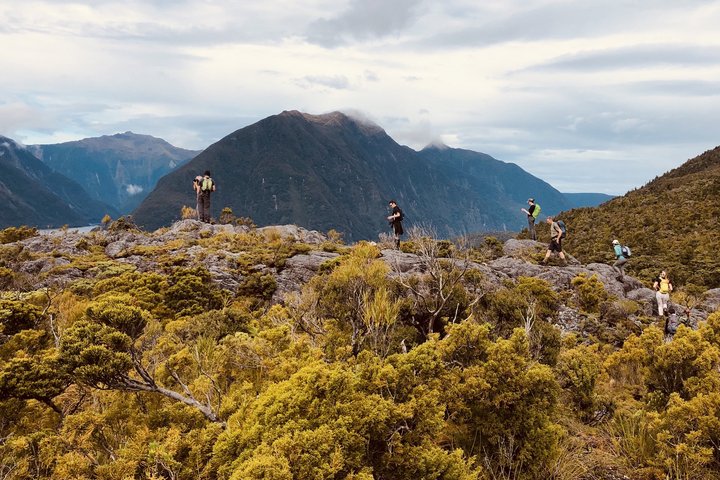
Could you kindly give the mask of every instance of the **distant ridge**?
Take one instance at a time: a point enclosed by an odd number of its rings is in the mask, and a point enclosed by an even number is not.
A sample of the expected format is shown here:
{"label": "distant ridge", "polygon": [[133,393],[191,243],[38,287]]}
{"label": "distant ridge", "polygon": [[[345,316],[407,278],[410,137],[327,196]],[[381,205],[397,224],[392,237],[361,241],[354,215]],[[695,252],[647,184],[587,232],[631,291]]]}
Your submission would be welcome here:
{"label": "distant ridge", "polygon": [[118,215],[113,208],[91,198],[77,182],[51,169],[35,157],[23,146],[8,138],[0,136],[0,203],[4,206],[0,210],[0,228],[23,225],[39,227],[57,227],[67,224],[71,226],[80,226],[99,222],[105,214]]}
{"label": "distant ridge", "polygon": [[219,187],[213,198],[213,214],[217,217],[222,207],[230,207],[236,215],[252,217],[258,225],[293,223],[307,228],[326,231],[332,228],[344,233],[348,239],[376,239],[379,232],[387,232],[387,201],[394,197],[406,214],[407,224],[431,225],[441,237],[471,232],[498,230],[520,230],[527,222],[520,210],[530,195],[539,198],[545,213],[556,213],[569,207],[566,198],[553,187],[512,164],[505,163],[480,153],[443,147],[430,147],[419,152],[398,144],[381,128],[372,122],[354,119],[340,112],[312,115],[295,111],[286,111],[234,132],[209,147],[191,161],[161,179],[157,187],[133,213],[137,223],[151,229],[170,224],[179,217],[182,205],[194,206],[195,199],[189,183],[192,177],[209,168]]}
{"label": "distant ridge", "polygon": [[154,189],[158,179],[197,155],[199,151],[186,150],[174,146],[162,139],[147,135],[136,134],[128,132],[89,138],[77,141],[45,145],[35,145],[27,147],[33,154],[53,169],[75,180],[83,186],[93,198],[114,206],[120,213],[129,213]]}
{"label": "distant ridge", "polygon": [[591,206],[596,206],[615,198],[615,196],[601,193],[563,193],[570,205],[570,208],[579,208]]}

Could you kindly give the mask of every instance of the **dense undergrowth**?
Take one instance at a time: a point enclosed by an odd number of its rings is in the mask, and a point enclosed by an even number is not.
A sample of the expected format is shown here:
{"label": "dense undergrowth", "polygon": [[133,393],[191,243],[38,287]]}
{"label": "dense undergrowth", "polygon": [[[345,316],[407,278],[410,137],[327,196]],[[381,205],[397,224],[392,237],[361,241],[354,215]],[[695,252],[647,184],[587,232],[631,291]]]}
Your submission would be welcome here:
{"label": "dense undergrowth", "polygon": [[[577,277],[567,291],[555,291],[546,281],[528,276],[490,290],[479,272],[468,268],[468,259],[480,260],[499,253],[497,241],[471,251],[421,237],[403,245],[425,261],[424,274],[398,276],[381,260],[378,247],[364,242],[350,247],[330,242],[322,248],[342,254],[281,305],[271,302],[276,280],[256,267],[272,265],[281,271],[287,259],[314,247],[276,235],[251,231],[175,241],[126,253],[151,258],[156,268],[144,272],[103,254],[103,236],[89,233],[64,268],[95,269],[93,276],[59,286],[38,288],[13,267],[23,254],[17,232],[7,232],[0,258],[0,479],[310,479],[377,480],[614,479],[712,479],[720,470],[720,314],[714,313],[694,331],[682,326],[671,342],[627,300],[608,315],[614,300],[595,277]],[[209,256],[220,250],[231,253],[241,280],[236,291],[220,290],[201,261],[189,262],[183,251],[198,247]],[[608,323],[595,335],[562,334],[555,324],[561,304],[579,309],[591,320]],[[621,329],[631,315],[645,328]]]}

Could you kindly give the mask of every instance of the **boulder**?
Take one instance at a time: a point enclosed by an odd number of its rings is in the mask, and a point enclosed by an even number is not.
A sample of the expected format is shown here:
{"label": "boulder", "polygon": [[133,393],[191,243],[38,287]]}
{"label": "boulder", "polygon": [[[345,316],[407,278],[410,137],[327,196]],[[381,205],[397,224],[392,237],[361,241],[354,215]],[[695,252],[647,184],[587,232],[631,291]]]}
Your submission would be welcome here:
{"label": "boulder", "polygon": [[391,275],[406,274],[419,274],[424,272],[425,268],[421,260],[417,255],[403,252],[398,250],[388,249],[381,250],[381,259],[391,268]]}
{"label": "boulder", "polygon": [[516,258],[529,259],[533,256],[545,252],[547,244],[527,239],[508,239],[503,245],[503,256]]}
{"label": "boulder", "polygon": [[339,256],[339,254],[333,252],[315,251],[307,254],[302,254],[296,255],[286,260],[284,268],[276,277],[277,288],[273,295],[272,300],[275,303],[283,303],[287,293],[300,291],[307,282],[318,273],[322,264]]}
{"label": "boulder", "polygon": [[290,224],[289,225],[273,226],[262,227],[257,229],[258,232],[264,235],[269,235],[278,234],[282,238],[291,238],[297,241],[310,244],[320,244],[327,241],[327,237],[319,232],[314,230],[309,230]]}
{"label": "boulder", "polygon": [[701,305],[703,309],[710,313],[717,311],[720,307],[720,288],[708,290],[705,294]]}

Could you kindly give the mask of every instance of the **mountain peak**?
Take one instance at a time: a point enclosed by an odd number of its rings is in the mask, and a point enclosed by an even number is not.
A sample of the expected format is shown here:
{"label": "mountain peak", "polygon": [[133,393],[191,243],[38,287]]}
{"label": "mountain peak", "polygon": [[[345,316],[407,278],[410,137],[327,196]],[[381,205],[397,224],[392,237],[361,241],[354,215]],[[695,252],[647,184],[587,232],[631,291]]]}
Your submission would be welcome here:
{"label": "mountain peak", "polygon": [[289,111],[284,111],[278,116],[301,118],[308,122],[313,124],[327,127],[340,126],[340,127],[351,124],[356,125],[363,133],[372,135],[373,134],[386,133],[383,129],[362,112],[354,110],[349,110],[345,112],[335,111],[322,114],[311,114],[294,110]]}
{"label": "mountain peak", "polygon": [[423,148],[422,151],[429,151],[433,150],[442,151],[450,149],[450,147],[442,142],[441,140],[437,140],[430,143]]}

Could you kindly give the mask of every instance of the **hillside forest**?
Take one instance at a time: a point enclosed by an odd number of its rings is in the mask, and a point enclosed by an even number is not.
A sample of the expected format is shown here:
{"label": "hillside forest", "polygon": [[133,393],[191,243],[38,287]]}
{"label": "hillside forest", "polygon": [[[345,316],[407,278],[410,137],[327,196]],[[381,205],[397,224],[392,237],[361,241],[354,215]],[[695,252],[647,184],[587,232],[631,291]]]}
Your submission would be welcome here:
{"label": "hillside forest", "polygon": [[677,291],[672,299],[689,307],[687,321],[669,338],[654,311],[649,285],[633,278],[618,283],[607,264],[539,266],[545,244],[513,239],[503,243],[490,236],[476,246],[435,239],[431,232],[415,229],[397,252],[390,242],[344,244],[341,232],[317,233],[290,226],[255,228],[247,218],[240,223],[226,214],[225,225],[207,225],[188,219],[149,234],[122,218],[94,232],[42,234],[28,227],[0,230],[0,478],[5,479],[443,480],[622,479],[717,479],[720,472],[720,313],[696,293]]}
{"label": "hillside forest", "polygon": [[611,240],[616,239],[632,248],[633,258],[626,269],[638,278],[651,278],[663,269],[668,271],[676,283],[688,286],[694,285],[699,290],[720,287],[720,238],[717,234],[720,220],[720,149],[718,147],[689,160],[679,167],[655,179],[644,186],[594,208],[573,209],[560,215],[571,230],[566,243],[568,249],[585,262],[606,262],[613,258]]}

